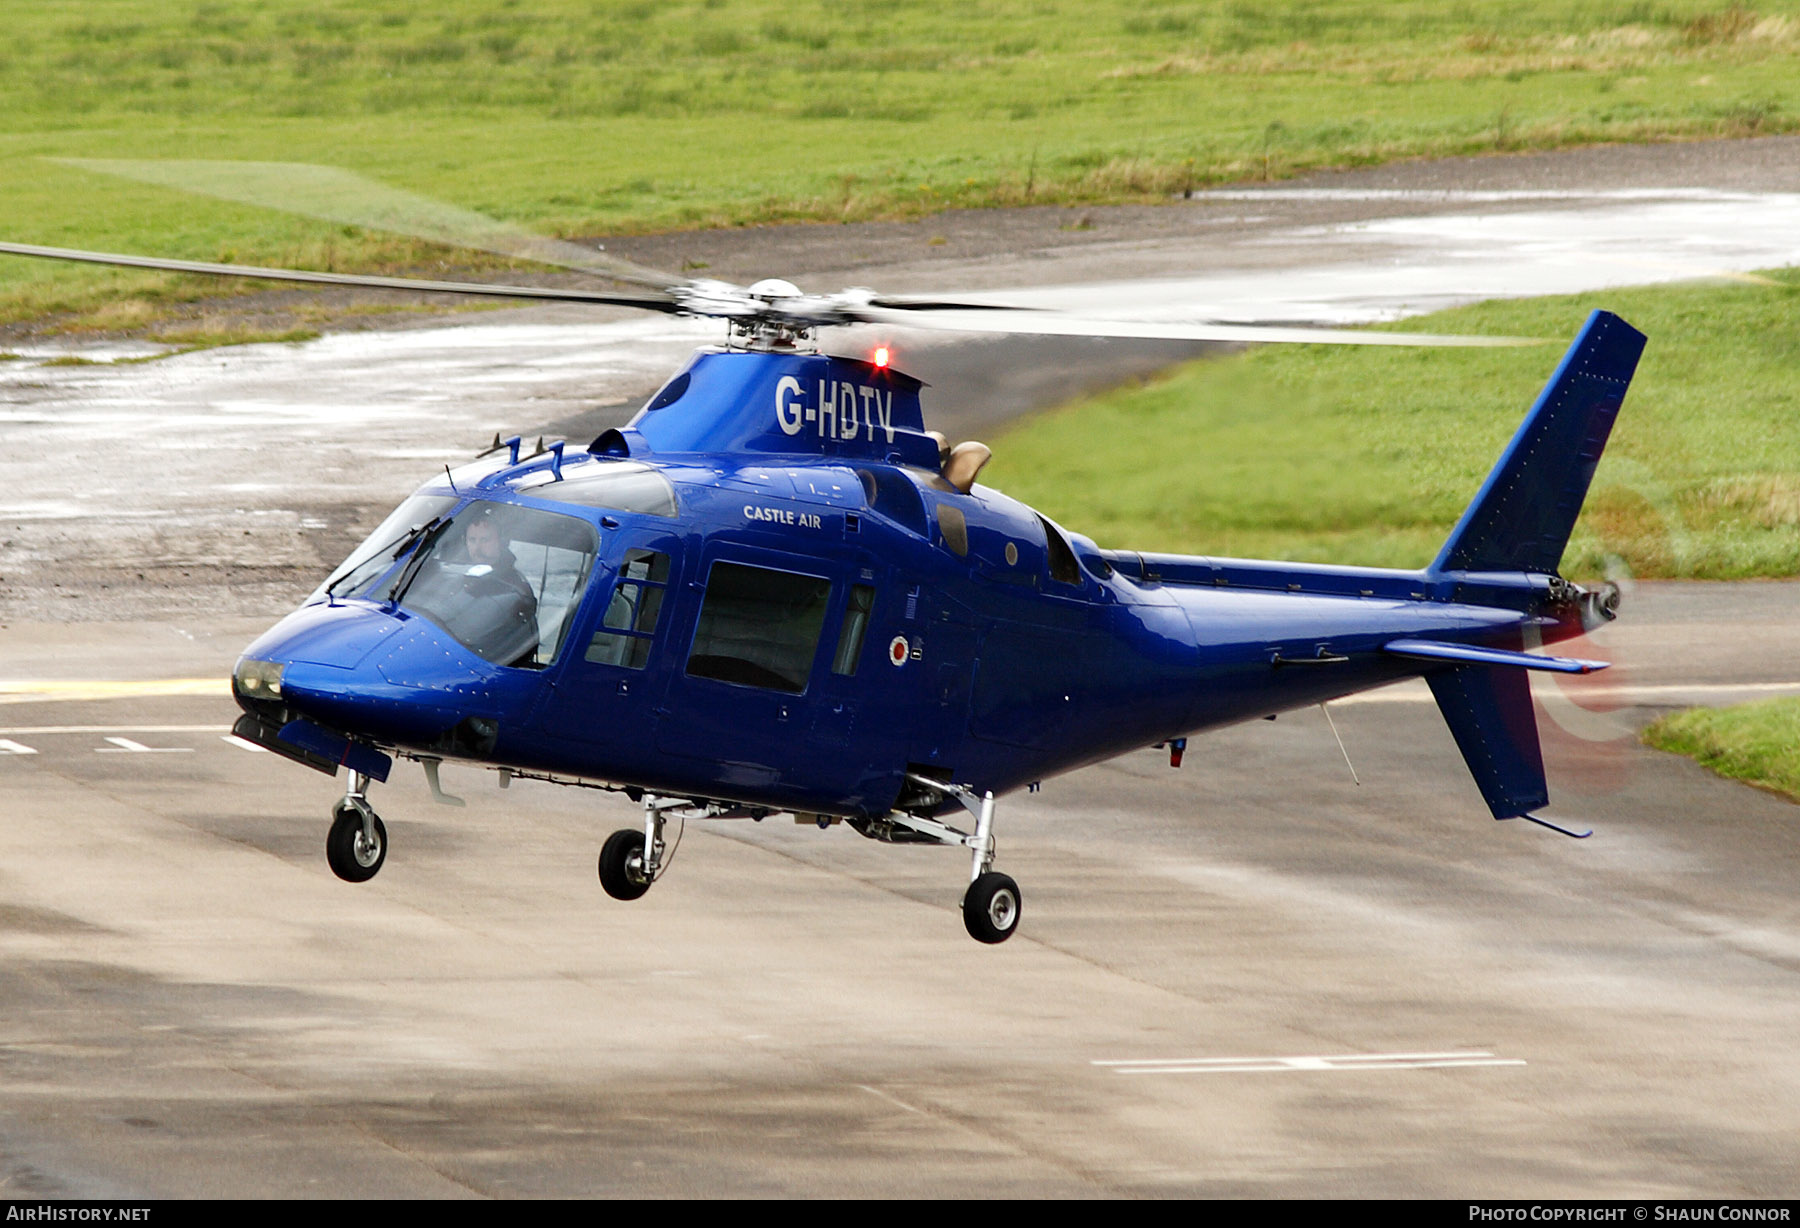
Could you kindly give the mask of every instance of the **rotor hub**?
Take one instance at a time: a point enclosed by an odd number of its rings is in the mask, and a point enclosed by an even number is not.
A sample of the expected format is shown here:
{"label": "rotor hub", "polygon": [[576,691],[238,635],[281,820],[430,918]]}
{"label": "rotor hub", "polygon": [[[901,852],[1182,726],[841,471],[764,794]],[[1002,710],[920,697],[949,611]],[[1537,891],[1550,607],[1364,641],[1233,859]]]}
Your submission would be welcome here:
{"label": "rotor hub", "polygon": [[728,323],[729,332],[728,341],[729,348],[754,352],[781,353],[811,353],[818,352],[814,328],[767,317],[752,317],[748,319],[731,319]]}

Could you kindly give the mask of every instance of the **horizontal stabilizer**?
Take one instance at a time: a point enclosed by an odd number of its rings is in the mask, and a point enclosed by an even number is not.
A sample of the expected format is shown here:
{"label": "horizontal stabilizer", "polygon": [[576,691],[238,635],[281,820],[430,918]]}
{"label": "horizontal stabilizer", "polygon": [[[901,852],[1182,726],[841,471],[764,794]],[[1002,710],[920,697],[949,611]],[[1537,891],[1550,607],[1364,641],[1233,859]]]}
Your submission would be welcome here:
{"label": "horizontal stabilizer", "polygon": [[1586,674],[1610,667],[1608,662],[1585,659],[1543,656],[1495,648],[1413,639],[1399,639],[1384,644],[1384,651],[1405,658],[1515,667],[1553,672]]}

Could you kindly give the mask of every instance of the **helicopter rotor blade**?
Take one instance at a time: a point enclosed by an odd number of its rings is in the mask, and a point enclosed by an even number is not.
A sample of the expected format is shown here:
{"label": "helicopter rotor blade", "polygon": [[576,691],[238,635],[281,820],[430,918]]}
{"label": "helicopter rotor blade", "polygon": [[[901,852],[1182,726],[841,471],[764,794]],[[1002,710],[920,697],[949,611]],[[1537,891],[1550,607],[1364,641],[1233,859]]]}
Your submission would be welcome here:
{"label": "helicopter rotor blade", "polygon": [[684,279],[580,245],[535,234],[482,214],[389,186],[341,168],[300,163],[222,161],[58,158],[50,160],[85,170],[336,223],[347,224],[589,273],[622,282],[663,290],[686,284]]}
{"label": "helicopter rotor blade", "polygon": [[681,278],[568,242],[546,238],[475,212],[383,184],[341,168],[286,162],[53,158],[77,168],[249,205],[567,268],[646,288],[650,294],[604,293],[585,290],[336,273],[168,259],[0,242],[0,252],[189,273],[408,291],[624,306],[662,313],[728,319],[740,330],[787,332],[857,323],[954,332],[1186,340],[1238,343],[1268,342],[1394,346],[1500,346],[1536,344],[1521,338],[1436,335],[1189,320],[1131,320],[1003,303],[972,302],[927,295],[885,296],[861,287],[832,295],[806,295],[788,282],[770,279],[745,287],[714,280]]}
{"label": "helicopter rotor blade", "polygon": [[137,268],[256,279],[447,294],[622,306],[670,314],[682,314],[686,311],[672,296],[627,294],[554,287],[537,287],[336,273],[190,261],[0,242],[0,253]]}
{"label": "helicopter rotor blade", "polygon": [[[870,323],[937,331],[1190,340],[1249,343],[1265,342],[1405,346],[1511,346],[1540,344],[1536,339],[1206,323],[1117,320],[1012,306],[929,302],[920,310],[877,305],[867,297],[812,300],[818,309],[791,321],[804,327]],[[684,283],[668,293],[641,295],[573,289],[337,273],[193,261],[0,242],[0,253],[126,267],[276,281],[542,301],[621,306],[669,314],[752,319],[766,312],[774,319],[789,316],[779,305],[757,299],[722,283],[716,288],[725,294],[703,294],[708,284]]]}
{"label": "helicopter rotor blade", "polygon": [[870,307],[913,312],[964,311],[980,312],[1022,310],[1015,306],[959,300],[949,300],[932,297],[905,295],[884,295],[858,290],[846,292],[846,295],[867,295],[857,300]]}
{"label": "helicopter rotor blade", "polygon": [[964,332],[1264,343],[1336,344],[1387,346],[1497,347],[1543,344],[1536,338],[1405,333],[1306,327],[1175,321],[1142,321],[1082,316],[1051,310],[976,304],[955,304],[927,301],[919,305],[890,306],[903,300],[874,299],[844,305],[845,320],[891,326]]}

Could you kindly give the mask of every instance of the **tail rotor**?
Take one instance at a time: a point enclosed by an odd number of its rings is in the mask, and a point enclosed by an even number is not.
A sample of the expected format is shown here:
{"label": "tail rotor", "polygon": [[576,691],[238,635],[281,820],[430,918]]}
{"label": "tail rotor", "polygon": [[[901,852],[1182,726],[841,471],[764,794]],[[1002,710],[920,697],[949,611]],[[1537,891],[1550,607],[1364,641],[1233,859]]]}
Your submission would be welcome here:
{"label": "tail rotor", "polygon": [[1613,667],[1600,676],[1545,676],[1535,680],[1534,697],[1548,773],[1557,792],[1596,801],[1623,793],[1630,785],[1639,754],[1637,741],[1652,694],[1644,690],[1655,674],[1655,660],[1630,616],[1645,597],[1641,573],[1684,575],[1692,563],[1692,548],[1680,512],[1667,486],[1648,467],[1625,457],[1610,458],[1589,499],[1592,512],[1573,539],[1564,567],[1579,578],[1582,635],[1559,646],[1560,651],[1612,661]]}

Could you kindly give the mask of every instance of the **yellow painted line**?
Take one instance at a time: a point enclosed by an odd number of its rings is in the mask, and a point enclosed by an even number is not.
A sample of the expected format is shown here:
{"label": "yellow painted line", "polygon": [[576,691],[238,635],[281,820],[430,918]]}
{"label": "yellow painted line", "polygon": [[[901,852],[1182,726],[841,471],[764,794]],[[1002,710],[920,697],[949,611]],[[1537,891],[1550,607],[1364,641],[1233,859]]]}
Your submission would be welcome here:
{"label": "yellow painted line", "polygon": [[77,734],[181,733],[196,732],[227,734],[233,726],[216,724],[111,725],[45,725],[0,727],[0,735],[23,736]]}
{"label": "yellow painted line", "polygon": [[0,705],[58,701],[81,701],[178,696],[230,697],[231,691],[230,678],[221,676],[201,678],[136,680],[0,680]]}

